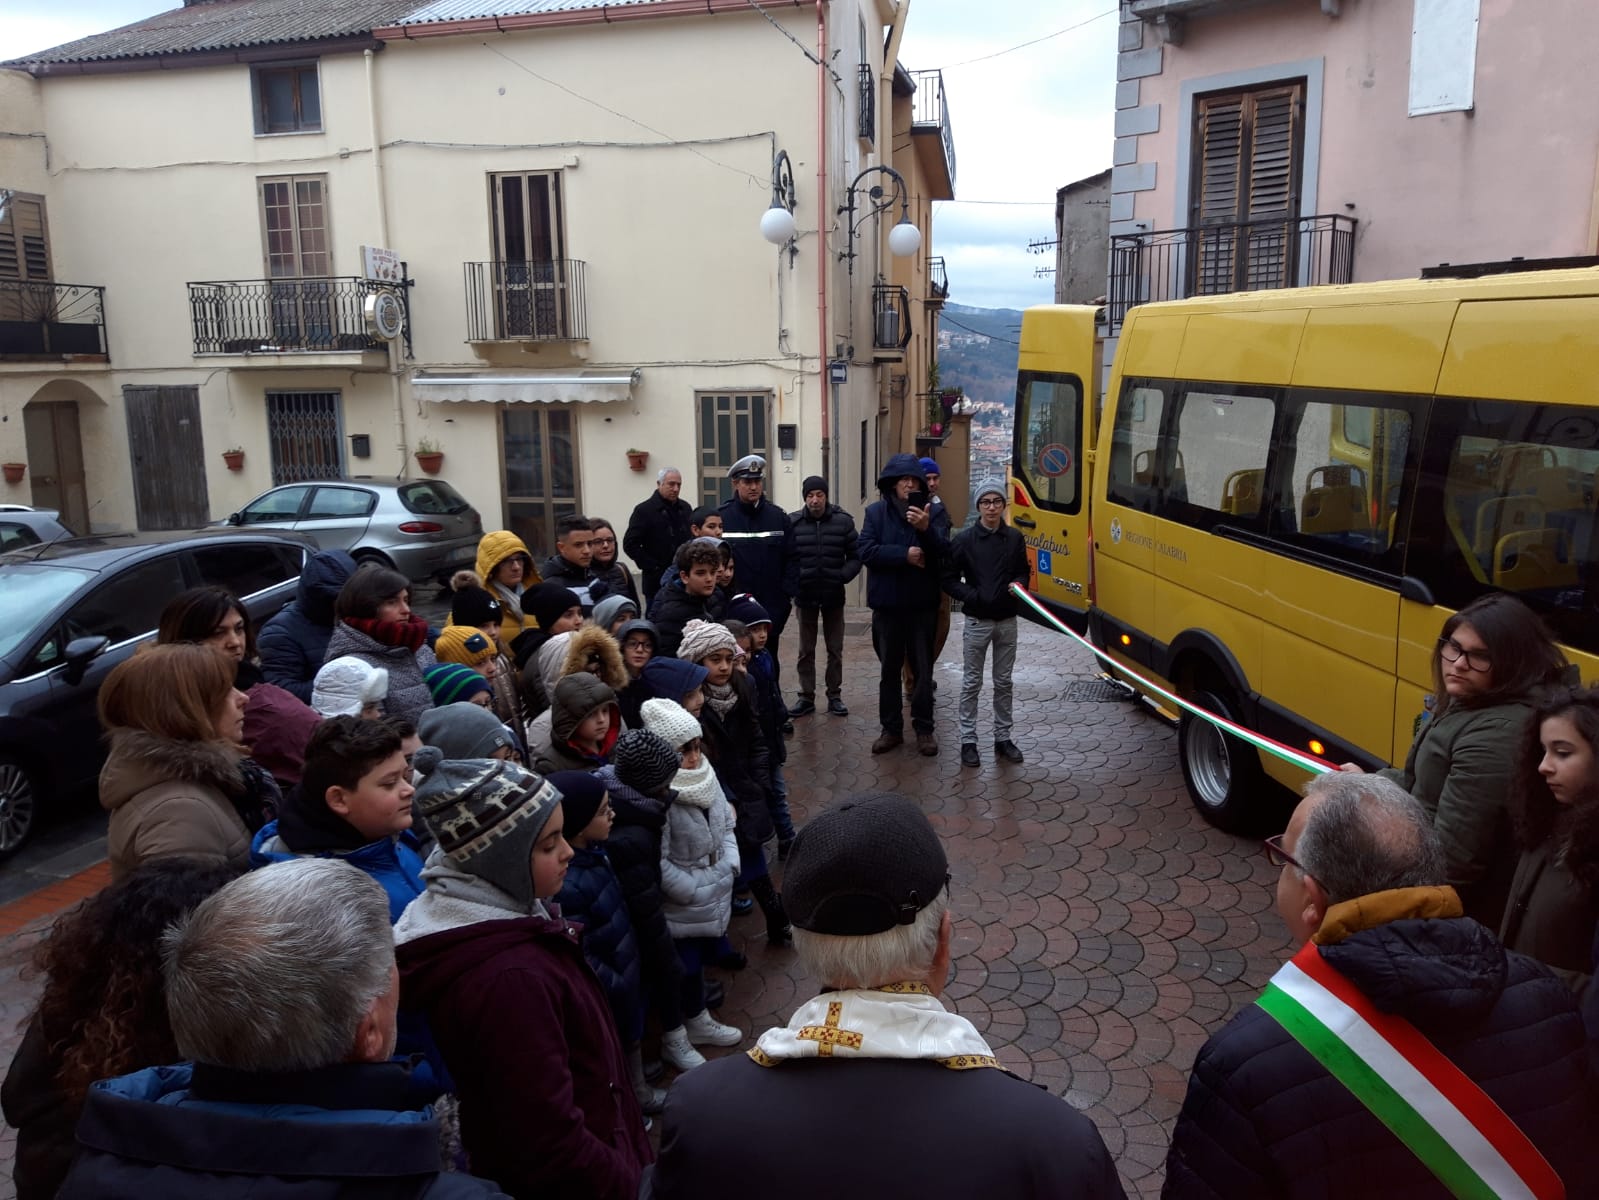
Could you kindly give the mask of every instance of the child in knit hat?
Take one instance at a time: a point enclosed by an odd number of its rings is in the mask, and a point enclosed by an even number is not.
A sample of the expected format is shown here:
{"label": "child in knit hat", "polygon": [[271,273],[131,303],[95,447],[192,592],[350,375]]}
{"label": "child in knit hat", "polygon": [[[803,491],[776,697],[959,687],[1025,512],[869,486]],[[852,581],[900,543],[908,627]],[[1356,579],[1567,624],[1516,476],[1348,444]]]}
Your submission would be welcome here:
{"label": "child in knit hat", "polygon": [[318,671],[313,681],[311,707],[324,719],[343,715],[375,720],[382,716],[382,706],[388,692],[388,673],[385,668],[372,666],[362,659],[351,656],[341,656],[328,661]]}
{"label": "child in knit hat", "polygon": [[440,663],[424,671],[424,679],[435,706],[464,702],[476,704],[488,709],[492,704],[492,685],[478,672],[462,663]]}
{"label": "child in knit hat", "polygon": [[514,761],[518,746],[513,735],[490,709],[474,703],[460,701],[432,708],[423,713],[417,728],[424,745],[436,747],[446,759],[492,759],[502,761]]}
{"label": "child in knit hat", "polygon": [[698,716],[704,731],[704,752],[735,805],[742,872],[738,884],[752,892],[766,919],[768,943],[774,946],[791,945],[792,936],[781,900],[769,877],[763,844],[774,835],[770,795],[770,755],[758,719],[754,691],[748,679],[737,675],[733,669],[734,637],[723,625],[703,622],[689,622],[677,655],[706,668],[708,675],[702,690],[706,701]]}
{"label": "child in knit hat", "polygon": [[483,759],[444,760],[436,747],[425,747],[414,759],[424,778],[416,800],[438,843],[422,875],[427,888],[396,925],[397,957],[407,1006],[422,1010],[453,1078],[460,1103],[462,1141],[475,1171],[512,1196],[577,1195],[616,1198],[636,1196],[643,1168],[653,1158],[606,997],[583,955],[577,929],[546,904],[561,890],[573,853],[563,836],[562,794],[551,782],[514,764]]}
{"label": "child in knit hat", "polygon": [[666,812],[661,834],[660,866],[664,916],[684,968],[682,1003],[688,1037],[696,1045],[733,1046],[742,1041],[742,1030],[718,1022],[706,1008],[704,966],[721,960],[731,949],[725,937],[731,915],[732,890],[739,871],[740,846],[734,829],[736,817],[716,773],[701,751],[701,724],[678,705],[668,700],[649,700],[641,708],[646,727],[679,752],[679,768],[671,783],[676,798]]}
{"label": "child in knit hat", "polygon": [[[450,618],[435,647],[435,655],[439,660],[460,662],[480,670],[492,684],[491,706],[501,720],[517,734],[520,751],[526,751],[521,741],[526,719],[514,666],[500,637],[505,610],[496,597],[482,586],[482,580],[471,570],[455,572],[450,581],[453,594]],[[492,667],[485,666],[476,647],[457,654],[452,639],[462,636],[451,631],[457,629],[481,633],[492,649]]]}
{"label": "child in knit hat", "polygon": [[641,1047],[644,1024],[641,978],[642,961],[626,899],[604,848],[615,820],[605,783],[593,774],[562,771],[547,777],[563,794],[564,836],[575,852],[557,899],[562,915],[581,924],[583,950],[607,994],[615,1024],[628,1061],[629,1080],[645,1116],[661,1113],[666,1101],[666,1091],[652,1087],[644,1076]]}
{"label": "child in knit hat", "polygon": [[779,861],[786,861],[796,835],[788,804],[788,789],[782,769],[787,757],[783,727],[789,716],[779,681],[777,664],[767,647],[772,621],[764,606],[751,594],[743,593],[733,598],[729,606],[729,617],[744,622],[750,642],[749,677],[755,698],[757,717],[768,748],[770,770],[768,794],[772,819],[777,832]]}
{"label": "child in knit hat", "polygon": [[666,814],[676,797],[670,786],[679,768],[679,755],[665,740],[644,728],[627,731],[617,742],[612,762],[594,775],[607,789],[614,817],[605,851],[621,885],[642,959],[642,985],[650,1008],[661,1026],[661,1057],[681,1073],[704,1064],[704,1059],[692,1045],[683,1026],[683,968],[665,921],[661,874],[661,843]]}

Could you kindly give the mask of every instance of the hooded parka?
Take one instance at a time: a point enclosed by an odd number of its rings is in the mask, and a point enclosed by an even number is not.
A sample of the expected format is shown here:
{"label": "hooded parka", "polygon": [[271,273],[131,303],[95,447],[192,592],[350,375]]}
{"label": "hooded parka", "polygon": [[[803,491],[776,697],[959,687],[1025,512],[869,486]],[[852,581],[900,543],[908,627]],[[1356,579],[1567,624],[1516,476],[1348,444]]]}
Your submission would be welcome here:
{"label": "hooded parka", "polygon": [[248,829],[229,796],[242,793],[246,785],[241,771],[242,751],[224,742],[176,740],[134,729],[115,729],[110,734],[110,752],[99,777],[99,802],[110,815],[107,850],[113,878],[118,880],[143,863],[161,858],[190,857],[212,862],[247,864],[251,839]]}
{"label": "hooded parka", "polygon": [[265,681],[287,690],[305,704],[311,704],[313,678],[326,660],[326,649],[335,625],[335,603],[342,588],[357,565],[345,551],[321,551],[308,557],[298,581],[296,599],[267,621],[257,638],[257,651]]}
{"label": "hooded parka", "polygon": [[[500,644],[508,649],[516,637],[526,630],[536,629],[538,624],[529,613],[524,613],[521,604],[524,594],[541,582],[531,554],[523,540],[507,529],[486,533],[478,545],[475,568],[485,587],[502,605]],[[514,591],[493,579],[493,571],[512,555],[522,555],[525,563],[521,591]]]}
{"label": "hooded parka", "polygon": [[718,937],[728,930],[733,886],[741,864],[734,827],[734,811],[724,796],[712,764],[702,757],[698,770],[679,770],[672,783],[678,798],[667,810],[661,836],[660,872],[666,922],[673,938]]}

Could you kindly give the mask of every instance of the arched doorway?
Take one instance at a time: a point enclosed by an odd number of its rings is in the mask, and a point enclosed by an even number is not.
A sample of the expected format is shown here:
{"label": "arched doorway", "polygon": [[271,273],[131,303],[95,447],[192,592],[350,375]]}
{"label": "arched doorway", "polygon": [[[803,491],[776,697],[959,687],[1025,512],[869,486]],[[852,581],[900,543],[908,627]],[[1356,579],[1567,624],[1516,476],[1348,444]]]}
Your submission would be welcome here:
{"label": "arched doorway", "polygon": [[100,399],[82,384],[72,380],[56,380],[44,386],[24,407],[23,416],[33,507],[58,510],[62,522],[79,535],[90,532],[83,449],[79,423],[79,401]]}

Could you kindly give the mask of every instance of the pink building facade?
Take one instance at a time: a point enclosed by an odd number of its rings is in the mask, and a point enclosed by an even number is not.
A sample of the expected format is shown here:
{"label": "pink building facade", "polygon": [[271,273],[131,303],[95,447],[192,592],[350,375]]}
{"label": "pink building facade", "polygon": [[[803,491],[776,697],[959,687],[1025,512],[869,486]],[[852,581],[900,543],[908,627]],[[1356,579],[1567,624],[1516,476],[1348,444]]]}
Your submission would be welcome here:
{"label": "pink building facade", "polygon": [[1110,212],[1112,326],[1129,304],[1209,292],[1408,277],[1434,265],[1593,255],[1599,244],[1599,48],[1590,0],[1121,0],[1116,126]]}

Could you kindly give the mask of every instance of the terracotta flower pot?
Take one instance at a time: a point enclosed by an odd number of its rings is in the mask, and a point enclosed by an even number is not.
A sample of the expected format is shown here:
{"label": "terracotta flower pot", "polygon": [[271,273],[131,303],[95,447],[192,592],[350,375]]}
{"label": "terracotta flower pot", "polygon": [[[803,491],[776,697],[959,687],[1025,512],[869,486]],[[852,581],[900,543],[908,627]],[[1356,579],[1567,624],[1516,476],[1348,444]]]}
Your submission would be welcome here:
{"label": "terracotta flower pot", "polygon": [[8,463],[0,464],[0,471],[3,471],[5,480],[9,484],[18,484],[22,482],[26,469],[26,463],[10,462]]}
{"label": "terracotta flower pot", "polygon": [[244,461],[244,453],[240,451],[223,452],[223,458],[228,469],[234,471],[238,471],[242,470]]}
{"label": "terracotta flower pot", "polygon": [[427,474],[437,474],[441,468],[444,456],[442,452],[419,452],[414,456],[420,468]]}
{"label": "terracotta flower pot", "polygon": [[629,452],[627,456],[629,461],[630,468],[636,472],[643,472],[646,468],[649,456],[647,452]]}

